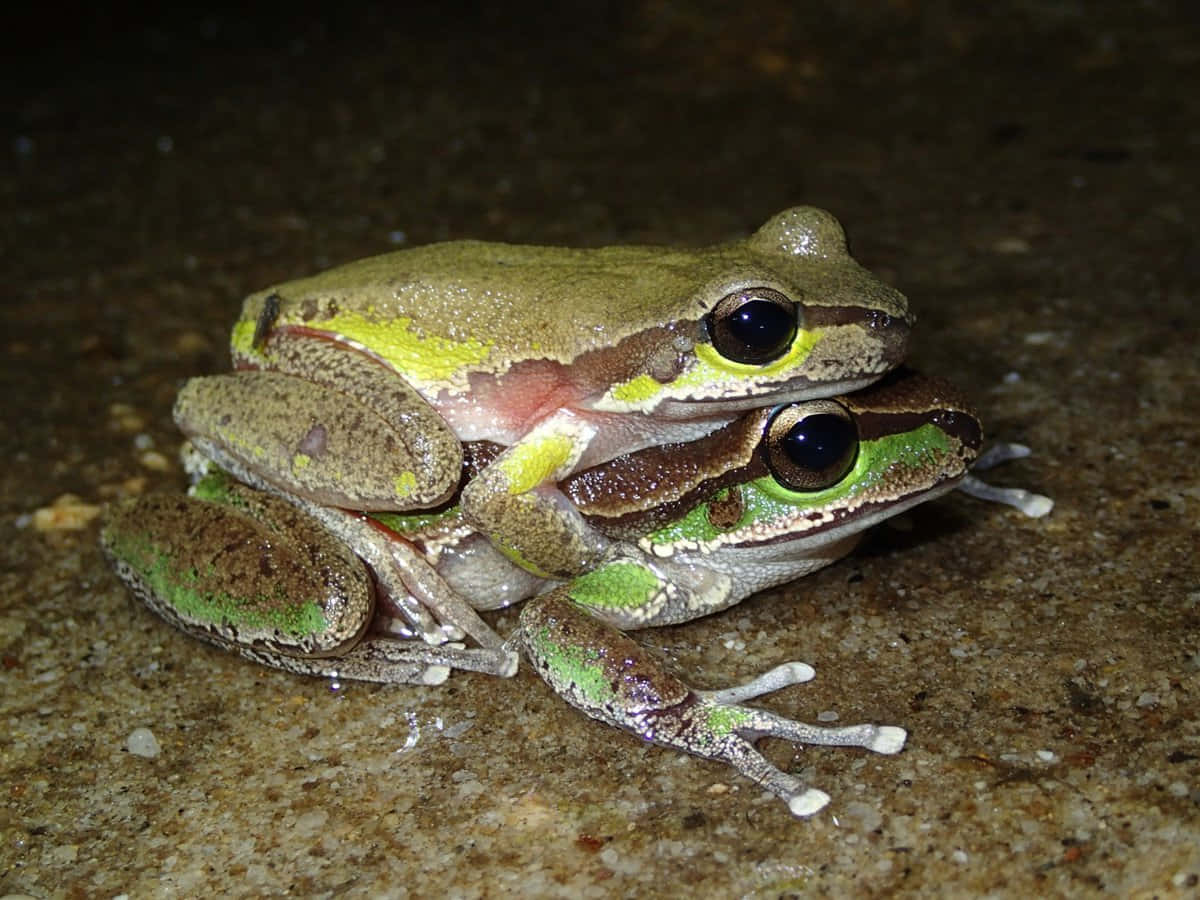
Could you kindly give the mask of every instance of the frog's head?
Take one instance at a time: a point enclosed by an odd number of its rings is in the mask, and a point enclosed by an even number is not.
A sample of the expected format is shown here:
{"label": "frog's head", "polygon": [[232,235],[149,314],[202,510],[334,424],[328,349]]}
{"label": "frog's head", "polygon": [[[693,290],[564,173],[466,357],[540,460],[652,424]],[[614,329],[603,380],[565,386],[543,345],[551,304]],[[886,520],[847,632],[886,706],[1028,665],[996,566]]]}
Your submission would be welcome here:
{"label": "frog's head", "polygon": [[902,370],[860,392],[831,399],[799,402],[753,412],[699,442],[648,449],[572,477],[562,486],[593,526],[612,536],[636,542],[653,555],[724,572],[734,582],[730,602],[755,591],[802,575],[845,555],[865,528],[953,488],[966,474],[982,443],[981,424],[957,391],[945,381]]}
{"label": "frog's head", "polygon": [[[748,238],[702,252],[693,272],[695,280],[686,310],[657,328],[634,333],[621,349],[627,371],[638,373],[624,381],[618,378],[598,406],[605,409],[642,409],[670,419],[694,417],[699,407],[739,410],[857,390],[903,362],[913,319],[904,296],[865,270],[850,256],[843,228],[830,213],[811,207],[795,207],[775,216]],[[627,358],[642,356],[633,366]]]}

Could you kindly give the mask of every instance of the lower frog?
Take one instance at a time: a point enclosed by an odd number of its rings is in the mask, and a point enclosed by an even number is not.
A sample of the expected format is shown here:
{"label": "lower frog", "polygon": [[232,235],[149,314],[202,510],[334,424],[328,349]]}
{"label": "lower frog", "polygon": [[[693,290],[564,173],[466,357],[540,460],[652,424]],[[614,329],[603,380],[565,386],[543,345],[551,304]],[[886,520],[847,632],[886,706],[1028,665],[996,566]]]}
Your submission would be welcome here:
{"label": "lower frog", "polygon": [[[744,704],[746,700],[813,677],[803,663],[786,663],[742,686],[716,691],[693,690],[622,630],[683,622],[729,607],[751,594],[811,572],[849,553],[866,527],[953,488],[964,478],[981,442],[981,425],[953,388],[941,381],[905,372],[855,394],[758,410],[699,440],[638,451],[565,478],[557,487],[607,542],[601,565],[561,584],[520,568],[462,521],[454,505],[430,514],[379,517],[303,504],[234,481],[218,471],[202,478],[190,497],[147,497],[112,510],[101,539],[119,574],[152,609],[185,631],[266,664],[309,674],[390,682],[437,683],[455,667],[511,675],[521,650],[555,692],[590,716],[659,743],[726,763],[785,800],[794,815],[809,816],[829,802],[827,794],[774,767],[753,745],[768,734],[800,743],[858,746],[884,753],[899,752],[907,734],[894,726],[815,727]],[[485,610],[530,597],[508,642],[428,644],[415,621],[427,613],[426,596],[460,605],[459,620]],[[391,574],[400,558],[408,568],[400,581]],[[443,623],[452,638],[466,637],[453,622]]]}

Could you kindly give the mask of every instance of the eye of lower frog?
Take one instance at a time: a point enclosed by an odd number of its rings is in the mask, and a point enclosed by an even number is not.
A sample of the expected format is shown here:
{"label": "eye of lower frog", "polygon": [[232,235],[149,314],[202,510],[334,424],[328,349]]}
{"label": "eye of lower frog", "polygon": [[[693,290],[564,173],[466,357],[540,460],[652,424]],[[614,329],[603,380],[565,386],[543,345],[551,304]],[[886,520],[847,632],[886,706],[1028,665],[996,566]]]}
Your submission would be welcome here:
{"label": "eye of lower frog", "polygon": [[798,403],[782,407],[773,415],[766,427],[766,457],[771,472],[783,485],[793,491],[806,492],[821,490],[836,484],[853,468],[857,456],[859,443],[856,425],[850,413],[838,403],[827,400]]}
{"label": "eye of lower frog", "polygon": [[798,313],[796,304],[778,291],[762,287],[754,287],[737,291],[722,298],[707,316],[707,328],[713,346],[721,356],[735,362],[749,364],[764,364],[779,358],[789,349],[798,327]]}

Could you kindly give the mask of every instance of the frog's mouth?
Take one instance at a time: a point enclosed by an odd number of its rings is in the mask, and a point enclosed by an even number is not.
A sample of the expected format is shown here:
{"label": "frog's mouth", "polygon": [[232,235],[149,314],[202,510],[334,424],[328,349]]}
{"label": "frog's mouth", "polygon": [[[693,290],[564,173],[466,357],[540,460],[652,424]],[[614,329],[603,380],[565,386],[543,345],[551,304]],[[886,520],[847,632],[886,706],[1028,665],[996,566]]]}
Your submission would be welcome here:
{"label": "frog's mouth", "polygon": [[[783,382],[787,387],[782,389],[779,383],[768,383],[751,388],[745,387],[735,396],[716,394],[663,399],[654,409],[652,415],[675,422],[718,423],[761,407],[766,403],[773,406],[852,393],[867,388],[887,372],[882,368],[879,372],[832,380],[797,375]],[[753,394],[747,395],[748,390],[753,390]]]}

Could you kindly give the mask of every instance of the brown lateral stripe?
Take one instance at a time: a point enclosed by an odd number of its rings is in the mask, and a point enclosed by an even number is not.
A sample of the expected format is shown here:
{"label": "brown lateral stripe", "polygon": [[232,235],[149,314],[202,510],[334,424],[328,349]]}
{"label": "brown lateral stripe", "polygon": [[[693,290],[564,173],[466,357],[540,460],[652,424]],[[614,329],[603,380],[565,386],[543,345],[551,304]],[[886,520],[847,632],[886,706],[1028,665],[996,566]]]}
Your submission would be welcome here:
{"label": "brown lateral stripe", "polygon": [[772,410],[759,409],[696,441],[651,447],[574,474],[559,483],[560,488],[593,526],[612,536],[639,534],[672,520],[729,484],[749,480],[767,474],[766,465],[758,451],[762,432]]}
{"label": "brown lateral stripe", "polygon": [[982,442],[982,431],[972,408],[960,390],[944,379],[920,374],[902,367],[862,391],[836,398],[854,414],[861,440],[875,440],[885,436],[915,429],[926,423],[931,423],[961,441],[964,446],[977,450]]}

